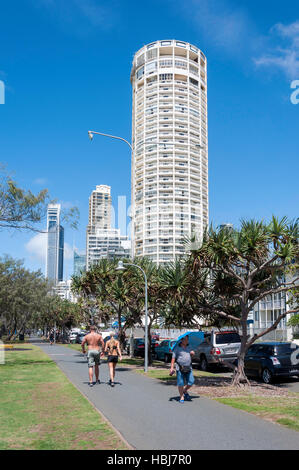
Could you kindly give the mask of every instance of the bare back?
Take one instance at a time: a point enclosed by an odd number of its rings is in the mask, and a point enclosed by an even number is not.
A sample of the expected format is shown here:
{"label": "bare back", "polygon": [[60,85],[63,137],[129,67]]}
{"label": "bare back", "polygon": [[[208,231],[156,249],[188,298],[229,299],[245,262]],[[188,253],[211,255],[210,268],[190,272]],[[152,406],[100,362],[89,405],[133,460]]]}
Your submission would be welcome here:
{"label": "bare back", "polygon": [[86,342],[89,350],[100,350],[100,347],[104,348],[104,343],[101,335],[100,334],[91,332],[85,336],[81,345],[84,346]]}

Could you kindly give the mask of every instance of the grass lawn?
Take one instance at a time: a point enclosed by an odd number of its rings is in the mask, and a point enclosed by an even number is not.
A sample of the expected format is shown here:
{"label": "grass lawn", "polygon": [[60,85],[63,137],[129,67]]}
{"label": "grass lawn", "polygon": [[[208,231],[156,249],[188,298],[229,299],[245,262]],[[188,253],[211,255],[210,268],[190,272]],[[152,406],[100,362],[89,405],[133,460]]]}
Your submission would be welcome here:
{"label": "grass lawn", "polygon": [[299,431],[299,394],[291,393],[287,396],[271,397],[254,396],[250,396],[235,398],[221,398],[216,400],[222,403],[252,413],[261,417],[286,426],[292,429]]}
{"label": "grass lawn", "polygon": [[92,406],[68,380],[53,361],[37,347],[30,344],[21,344],[23,345],[5,353],[5,364],[0,366],[0,393],[1,397],[0,420],[0,450],[15,449],[20,450],[40,450],[105,449],[110,450],[127,448],[123,442],[115,433]]}

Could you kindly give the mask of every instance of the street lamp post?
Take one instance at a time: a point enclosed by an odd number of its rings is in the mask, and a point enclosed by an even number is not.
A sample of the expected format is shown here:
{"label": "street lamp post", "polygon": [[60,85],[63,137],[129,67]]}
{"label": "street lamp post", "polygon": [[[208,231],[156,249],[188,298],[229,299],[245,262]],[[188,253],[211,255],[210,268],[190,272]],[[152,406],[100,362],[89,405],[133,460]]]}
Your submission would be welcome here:
{"label": "street lamp post", "polygon": [[[108,134],[94,131],[88,131],[88,135],[91,141],[92,139],[93,141],[94,134],[99,135],[100,135],[124,141],[131,149],[133,153],[133,147],[131,143],[130,143],[125,139],[121,137]],[[149,142],[146,144],[151,145],[149,144],[156,145],[175,145],[175,142]],[[195,147],[197,147],[202,150],[205,148],[203,146],[199,144],[195,144]]]}
{"label": "street lamp post", "polygon": [[124,263],[121,261],[118,262],[118,267],[115,269],[118,271],[123,271],[126,269],[125,266],[132,266],[137,268],[143,273],[145,284],[145,357],[144,372],[147,373],[148,371],[148,286],[147,277],[144,270],[138,265],[130,263]]}

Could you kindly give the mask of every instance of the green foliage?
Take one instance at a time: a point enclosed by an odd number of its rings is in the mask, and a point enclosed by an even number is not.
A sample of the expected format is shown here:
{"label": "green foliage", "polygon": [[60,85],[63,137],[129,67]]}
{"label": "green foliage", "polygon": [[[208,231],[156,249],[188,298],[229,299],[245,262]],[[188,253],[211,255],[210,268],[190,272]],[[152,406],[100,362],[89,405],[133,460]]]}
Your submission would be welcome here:
{"label": "green foliage", "polygon": [[[17,183],[13,179],[6,171],[4,165],[0,165],[0,229],[14,229],[42,231],[36,227],[42,222],[46,215],[48,204],[56,201],[50,200],[48,190],[44,189],[35,195],[29,190],[27,191],[19,187]],[[62,212],[62,220],[72,228],[77,228],[79,217],[79,212],[76,207],[72,207]]]}
{"label": "green foliage", "polygon": [[52,287],[44,278],[40,271],[32,272],[24,268],[22,261],[16,260],[5,255],[0,261],[0,325],[2,333],[5,331],[9,332],[8,339],[20,333],[24,333],[26,329],[37,328],[52,328],[56,322],[57,327],[68,327],[78,323],[80,316],[79,306],[54,295],[50,295]]}
{"label": "green foliage", "polygon": [[42,190],[36,196],[30,191],[26,191],[18,187],[17,183],[7,174],[3,166],[0,169],[0,228],[12,228],[33,230],[36,224],[40,222],[45,215],[47,205],[50,201],[47,189]]}
{"label": "green foliage", "polygon": [[288,326],[290,326],[294,327],[299,326],[299,314],[295,314],[297,315],[294,315],[290,318],[288,322]]}

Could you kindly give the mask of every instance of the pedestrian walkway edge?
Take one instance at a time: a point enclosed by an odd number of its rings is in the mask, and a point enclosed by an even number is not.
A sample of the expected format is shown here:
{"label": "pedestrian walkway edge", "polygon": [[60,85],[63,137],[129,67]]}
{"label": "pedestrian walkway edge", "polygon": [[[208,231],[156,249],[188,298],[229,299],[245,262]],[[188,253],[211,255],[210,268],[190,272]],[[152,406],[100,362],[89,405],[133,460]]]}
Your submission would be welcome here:
{"label": "pedestrian walkway edge", "polygon": [[42,350],[39,346],[35,345],[36,346],[44,353],[48,355],[48,356],[55,364],[60,370],[63,375],[65,376],[69,383],[75,387],[78,391],[90,404],[94,409],[99,414],[106,424],[110,425],[109,426],[117,435],[124,443],[128,448],[128,450],[136,450],[125,438],[120,432],[108,419],[102,412],[102,411],[98,409],[82,391],[72,382],[70,380],[65,373],[49,355]]}

